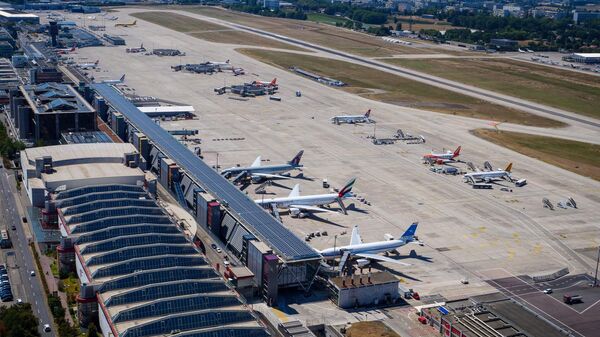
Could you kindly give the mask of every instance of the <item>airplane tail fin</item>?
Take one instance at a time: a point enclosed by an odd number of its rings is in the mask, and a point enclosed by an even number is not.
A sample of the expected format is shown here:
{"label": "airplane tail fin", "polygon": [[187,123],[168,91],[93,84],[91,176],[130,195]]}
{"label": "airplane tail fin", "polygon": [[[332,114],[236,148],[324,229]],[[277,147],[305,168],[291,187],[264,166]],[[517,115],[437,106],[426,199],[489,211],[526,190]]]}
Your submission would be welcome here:
{"label": "airplane tail fin", "polygon": [[121,78],[120,77],[120,82],[124,82],[126,74],[123,74]]}
{"label": "airplane tail fin", "polygon": [[508,172],[510,173],[512,169],[513,163],[509,163],[505,169],[504,171]]}
{"label": "airplane tail fin", "polygon": [[453,159],[454,158],[460,155],[461,147],[462,146],[458,146],[458,148],[454,151],[453,155]]}
{"label": "airplane tail fin", "polygon": [[296,197],[300,196],[300,189],[299,191],[300,185],[298,184],[296,184],[293,188],[288,197],[293,198],[291,197]]}
{"label": "airplane tail fin", "polygon": [[144,47],[142,42],[140,48],[141,49],[145,48]]}
{"label": "airplane tail fin", "polygon": [[296,154],[296,155],[289,163],[289,164],[294,166],[298,166],[300,162],[304,151],[302,150]]}
{"label": "airplane tail fin", "polygon": [[134,20],[132,24],[132,25],[136,25],[137,21],[138,20]]}
{"label": "airplane tail fin", "polygon": [[371,113],[371,109],[370,109],[365,113],[364,117],[366,118],[369,118]]}
{"label": "airplane tail fin", "polygon": [[347,197],[350,194],[356,179],[357,178],[351,178],[345,185],[342,189],[339,190],[338,195],[341,198]]}
{"label": "airplane tail fin", "polygon": [[98,60],[93,63],[96,65],[100,64],[99,63],[99,60]]}
{"label": "airplane tail fin", "polygon": [[271,87],[272,86],[276,85],[277,78],[274,78],[270,83]]}
{"label": "airplane tail fin", "polygon": [[418,222],[414,222],[416,223],[411,224],[401,237],[402,240],[408,241],[413,240],[414,236],[415,236],[418,225]]}
{"label": "airplane tail fin", "polygon": [[228,61],[227,59],[225,63],[229,64],[230,62],[229,58]]}

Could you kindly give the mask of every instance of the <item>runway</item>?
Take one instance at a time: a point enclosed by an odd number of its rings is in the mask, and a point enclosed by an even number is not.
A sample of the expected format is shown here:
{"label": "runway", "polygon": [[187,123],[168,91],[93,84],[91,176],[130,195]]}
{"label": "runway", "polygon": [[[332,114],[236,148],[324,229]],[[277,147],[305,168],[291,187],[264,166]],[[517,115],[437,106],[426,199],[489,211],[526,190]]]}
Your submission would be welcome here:
{"label": "runway", "polygon": [[506,106],[541,115],[548,115],[565,119],[574,122],[590,126],[596,129],[600,128],[600,123],[594,119],[544,105],[467,85],[462,83],[445,79],[409,69],[391,65],[368,58],[358,56],[304,41],[235,23],[196,14],[185,13],[185,15],[202,18],[203,20],[210,21],[233,28],[272,38],[305,48],[313,49],[328,54],[334,55],[350,61],[372,67],[376,67],[414,80],[470,96]]}

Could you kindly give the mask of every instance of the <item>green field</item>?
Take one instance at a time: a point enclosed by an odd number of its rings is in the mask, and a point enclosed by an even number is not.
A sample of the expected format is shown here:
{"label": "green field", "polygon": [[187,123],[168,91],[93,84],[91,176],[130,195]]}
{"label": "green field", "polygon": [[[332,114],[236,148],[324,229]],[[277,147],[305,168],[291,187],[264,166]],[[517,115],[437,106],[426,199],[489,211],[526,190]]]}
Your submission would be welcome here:
{"label": "green field", "polygon": [[262,37],[258,35],[231,29],[225,26],[216,24],[203,20],[197,19],[183,15],[169,12],[142,12],[131,14],[131,16],[180,32],[190,35],[197,38],[212,42],[244,45],[302,51],[307,51],[307,50],[275,40]]}
{"label": "green field", "polygon": [[392,57],[399,54],[412,54],[435,53],[435,50],[388,43],[377,37],[330,25],[308,21],[259,16],[245,13],[205,6],[188,6],[184,7],[167,7],[174,9],[184,10],[188,12],[207,16],[259,29],[321,45],[327,47],[367,57]]}
{"label": "green field", "polygon": [[343,24],[347,21],[349,21],[349,20],[342,17],[339,17],[325,14],[321,13],[311,13],[307,14],[309,22],[310,21],[328,24],[332,25],[336,25],[338,23]]}
{"label": "green field", "polygon": [[545,162],[593,179],[600,181],[600,145],[593,144],[557,138],[513,132],[492,130],[493,129],[477,129],[472,131],[474,135],[528,156],[541,160]]}
{"label": "green field", "polygon": [[388,59],[386,62],[486,89],[517,97],[596,118],[600,118],[600,78],[596,76],[506,59],[493,59],[444,59],[412,60]]}
{"label": "green field", "polygon": [[314,56],[282,52],[275,52],[256,49],[238,49],[239,52],[264,62],[287,70],[293,66],[340,80],[349,85],[340,89],[371,99],[408,107],[418,108],[450,114],[476,118],[545,127],[556,127],[565,126],[561,122],[497,105],[415,81],[392,74],[352,63]]}

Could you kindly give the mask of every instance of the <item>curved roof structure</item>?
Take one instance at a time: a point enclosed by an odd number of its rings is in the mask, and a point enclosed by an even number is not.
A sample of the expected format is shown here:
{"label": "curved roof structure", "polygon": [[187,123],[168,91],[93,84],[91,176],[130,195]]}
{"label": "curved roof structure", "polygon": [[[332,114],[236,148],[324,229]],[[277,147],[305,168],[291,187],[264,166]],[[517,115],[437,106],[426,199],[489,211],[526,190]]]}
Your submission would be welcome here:
{"label": "curved roof structure", "polygon": [[168,334],[181,334],[186,337],[225,336],[263,337],[269,336],[253,314],[240,300],[236,294],[207,262],[199,251],[180,230],[174,222],[140,186],[122,185],[98,185],[67,190],[57,194],[54,199],[63,226],[76,247],[77,257],[91,285],[95,287],[102,312],[116,337],[149,337]]}

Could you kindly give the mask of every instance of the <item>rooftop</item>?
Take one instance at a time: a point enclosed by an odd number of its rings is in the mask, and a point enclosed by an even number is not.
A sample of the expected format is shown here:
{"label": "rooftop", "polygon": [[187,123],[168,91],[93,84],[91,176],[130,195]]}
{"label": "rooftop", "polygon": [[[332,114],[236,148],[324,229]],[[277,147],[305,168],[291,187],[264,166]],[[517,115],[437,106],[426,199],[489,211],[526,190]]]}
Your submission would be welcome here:
{"label": "rooftop", "polygon": [[574,55],[579,57],[590,58],[600,58],[600,53],[575,53]]}
{"label": "rooftop", "polygon": [[29,105],[36,114],[49,114],[58,112],[63,113],[89,113],[94,111],[94,108],[80,96],[74,88],[66,84],[50,82],[37,85],[24,85],[20,87],[21,91],[27,100]]}
{"label": "rooftop", "polygon": [[[21,152],[21,163],[23,170],[28,172],[27,177],[29,186],[44,186],[49,189],[54,189],[63,185],[69,188],[90,184],[90,179],[94,179],[95,183],[133,183],[144,180],[144,172],[138,168],[126,166],[123,161],[124,155],[136,152],[135,147],[128,143],[92,143],[90,144],[71,144],[30,148]],[[36,178],[36,158],[52,157],[52,171],[43,171]]]}
{"label": "rooftop", "polygon": [[[338,288],[356,288],[394,282],[399,282],[398,278],[389,272],[384,271],[382,272],[376,272],[368,274],[357,275],[349,276],[341,276],[335,277],[330,279],[330,282]],[[354,278],[354,284],[351,283]],[[345,286],[344,283],[344,279],[345,281]]]}
{"label": "rooftop", "polygon": [[34,14],[22,12],[20,11],[8,9],[0,9],[0,16],[10,18],[38,18],[38,16]]}
{"label": "rooftop", "polygon": [[201,253],[149,195],[145,194],[142,186],[128,185],[92,185],[59,192],[54,197],[63,228],[69,228],[79,259],[83,265],[84,282],[97,285],[98,298],[113,331],[121,337],[130,336],[143,337],[169,334],[174,331],[211,330],[226,329],[236,336],[268,337],[254,316],[241,302],[234,291],[230,289],[206,261]]}

